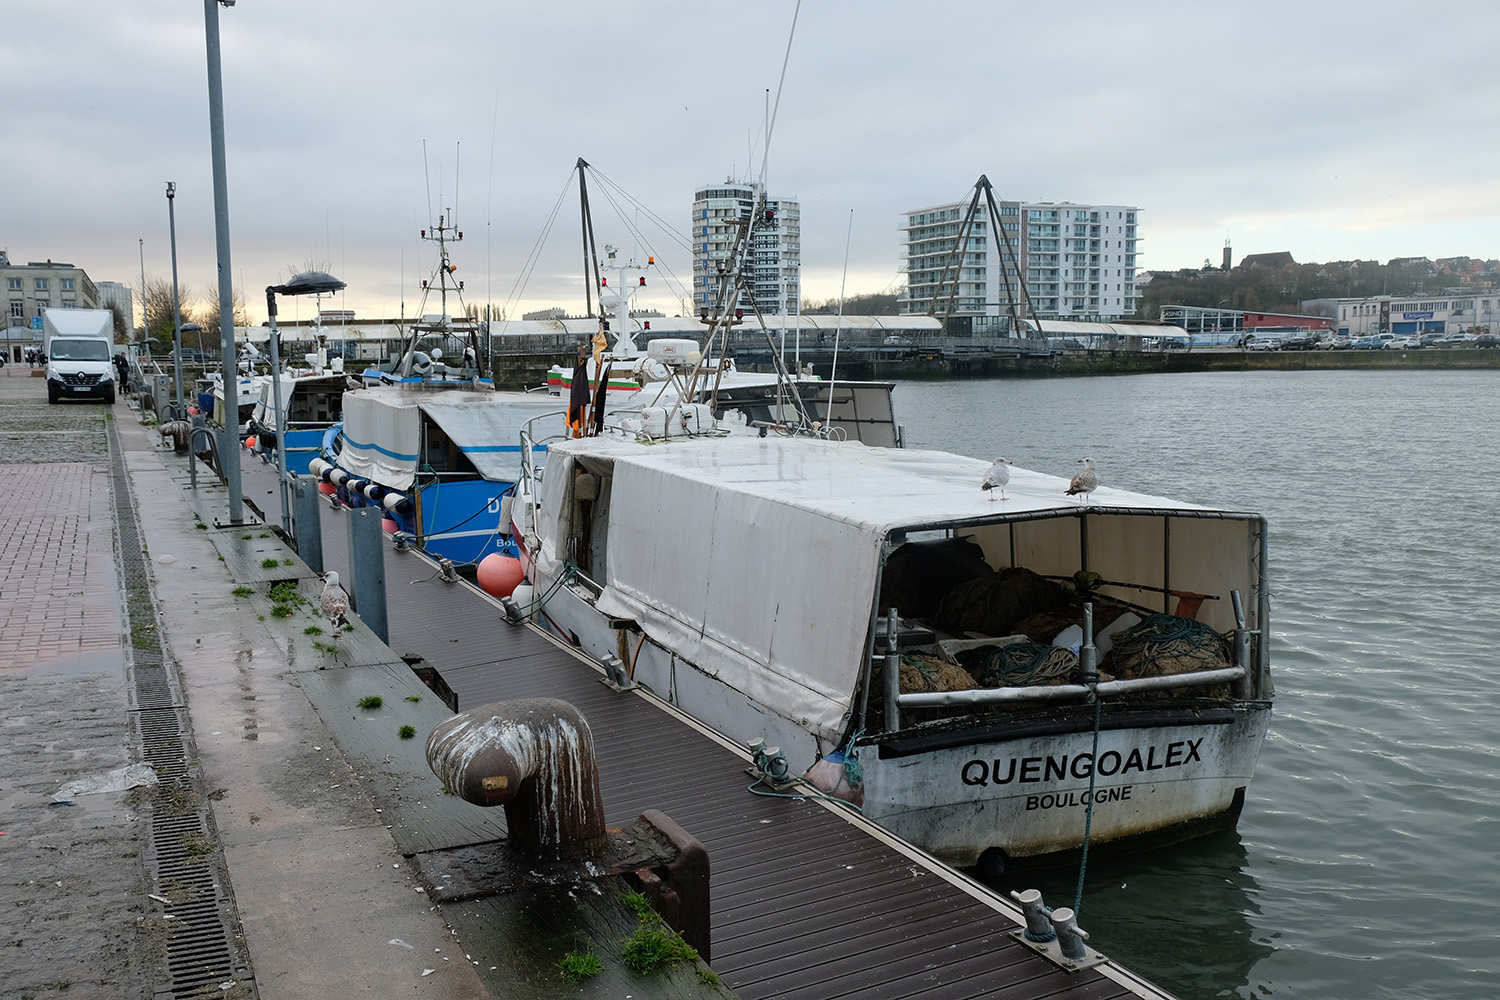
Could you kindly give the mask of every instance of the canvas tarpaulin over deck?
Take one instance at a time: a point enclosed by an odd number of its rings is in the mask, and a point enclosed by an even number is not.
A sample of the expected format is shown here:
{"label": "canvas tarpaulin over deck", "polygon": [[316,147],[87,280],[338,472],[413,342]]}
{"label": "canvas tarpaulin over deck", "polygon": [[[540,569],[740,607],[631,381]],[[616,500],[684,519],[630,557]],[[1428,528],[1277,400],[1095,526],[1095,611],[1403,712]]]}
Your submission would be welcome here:
{"label": "canvas tarpaulin over deck", "polygon": [[[516,393],[473,392],[457,390],[415,390],[379,387],[344,394],[344,443],[339,463],[352,474],[372,480],[395,490],[410,488],[421,460],[423,415],[442,430],[486,480],[509,483],[519,479],[521,460],[520,431],[535,417],[561,411],[560,402],[554,398]],[[540,437],[561,427],[560,414],[555,426],[549,421],[541,421]]]}

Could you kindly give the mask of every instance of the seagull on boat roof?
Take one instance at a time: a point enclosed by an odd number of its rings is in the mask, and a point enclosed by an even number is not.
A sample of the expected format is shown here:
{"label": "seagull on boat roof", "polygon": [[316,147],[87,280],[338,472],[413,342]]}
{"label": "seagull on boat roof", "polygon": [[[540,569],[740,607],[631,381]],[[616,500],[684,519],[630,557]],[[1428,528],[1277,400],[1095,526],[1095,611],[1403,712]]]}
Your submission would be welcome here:
{"label": "seagull on boat roof", "polygon": [[990,500],[994,501],[993,491],[997,486],[1001,491],[1001,500],[1009,499],[1005,496],[1004,488],[1009,482],[1010,476],[1008,467],[1013,464],[1009,459],[998,457],[993,460],[993,465],[988,471],[983,481],[981,488],[990,494]]}
{"label": "seagull on boat roof", "polygon": [[1066,495],[1082,495],[1084,505],[1089,503],[1089,494],[1096,489],[1099,484],[1099,478],[1095,470],[1094,461],[1090,456],[1078,460],[1085,467],[1071,479]]}
{"label": "seagull on boat roof", "polygon": [[321,614],[330,621],[337,635],[337,630],[348,625],[347,614],[350,603],[349,594],[340,586],[338,573],[330,570],[325,576],[325,584],[321,594],[320,603]]}

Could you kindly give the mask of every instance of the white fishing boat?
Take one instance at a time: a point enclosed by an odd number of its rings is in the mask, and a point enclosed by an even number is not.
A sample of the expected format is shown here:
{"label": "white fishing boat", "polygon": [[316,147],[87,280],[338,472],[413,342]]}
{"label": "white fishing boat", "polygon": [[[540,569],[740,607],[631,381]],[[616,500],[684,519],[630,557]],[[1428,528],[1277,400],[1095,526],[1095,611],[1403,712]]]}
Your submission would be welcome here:
{"label": "white fishing boat", "polygon": [[[979,489],[987,464],[959,456],[802,438],[695,435],[649,442],[609,435],[553,443],[535,496],[524,483],[518,522],[545,622],[601,660],[615,658],[629,676],[730,737],[778,747],[791,773],[814,772],[826,789],[859,802],[868,816],[952,863],[1000,865],[1077,848],[1084,842],[1156,843],[1234,824],[1270,717],[1262,518],[1101,487],[1087,506],[1065,496],[1066,480],[1016,469],[1001,502]],[[1092,682],[1068,629],[1082,626],[1085,599],[1093,605],[1100,673]]]}
{"label": "white fishing boat", "polygon": [[[719,404],[705,357],[737,312],[733,260],[702,352],[677,343],[645,353],[671,370],[683,388],[656,405],[604,416],[578,438],[551,442],[544,462],[525,433],[513,528],[532,589],[512,600],[511,617],[531,616],[603,662],[616,684],[641,684],[720,732],[754,747],[761,773],[774,782],[800,776],[950,863],[996,870],[1072,852],[1089,843],[1122,848],[1161,844],[1234,824],[1271,718],[1264,521],[1257,514],[1205,507],[1103,487],[1082,499],[1067,495],[1069,481],[1015,468],[999,499],[983,488],[989,464],[953,454],[866,446],[819,419],[777,359],[792,413],[755,420]],[[735,252],[745,253],[752,215]]]}

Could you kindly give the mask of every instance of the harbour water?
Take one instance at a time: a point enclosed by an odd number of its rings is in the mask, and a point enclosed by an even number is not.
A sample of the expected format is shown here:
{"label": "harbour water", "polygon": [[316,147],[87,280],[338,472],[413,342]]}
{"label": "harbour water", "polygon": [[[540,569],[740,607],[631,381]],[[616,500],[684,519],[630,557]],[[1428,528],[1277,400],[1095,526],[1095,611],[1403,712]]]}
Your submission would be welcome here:
{"label": "harbour water", "polygon": [[[1495,613],[1500,552],[1496,482],[1488,450],[1500,436],[1500,371],[1306,371],[901,383],[894,398],[912,448],[939,448],[1069,477],[1085,454],[1095,459],[1105,485],[1262,513],[1269,518],[1275,708],[1271,729],[1237,831],[1150,853],[1089,863],[1080,921],[1097,947],[1185,1000],[1216,997],[1485,999],[1500,996],[1500,865],[1500,686],[1492,644],[1500,639]],[[1053,906],[1073,904],[1077,870],[1024,874],[1003,889],[1037,886]]]}

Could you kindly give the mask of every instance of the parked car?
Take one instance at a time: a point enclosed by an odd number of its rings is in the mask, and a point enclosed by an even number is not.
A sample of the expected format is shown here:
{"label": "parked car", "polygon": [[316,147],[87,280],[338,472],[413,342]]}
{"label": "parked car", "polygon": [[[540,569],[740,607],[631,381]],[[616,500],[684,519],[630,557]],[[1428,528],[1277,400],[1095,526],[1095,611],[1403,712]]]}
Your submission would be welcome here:
{"label": "parked car", "polygon": [[1351,345],[1352,349],[1357,350],[1361,350],[1380,349],[1381,343],[1376,336],[1370,335],[1354,339]]}
{"label": "parked car", "polygon": [[1477,339],[1476,335],[1461,333],[1453,333],[1442,337],[1438,342],[1438,346],[1449,349],[1470,346]]}
{"label": "parked car", "polygon": [[1280,350],[1311,350],[1317,346],[1319,338],[1311,334],[1290,337],[1283,341]]}
{"label": "parked car", "polygon": [[1325,350],[1343,350],[1350,349],[1352,345],[1352,341],[1349,337],[1342,335],[1337,335],[1319,341],[1317,348]]}
{"label": "parked car", "polygon": [[1422,346],[1420,342],[1417,338],[1409,337],[1397,337],[1384,343],[1384,349],[1393,350],[1402,350],[1417,349]]}
{"label": "parked car", "polygon": [[1245,350],[1250,351],[1272,351],[1281,349],[1282,341],[1276,338],[1265,336],[1252,336],[1246,341]]}
{"label": "parked car", "polygon": [[1474,347],[1479,348],[1493,348],[1500,347],[1500,336],[1492,334],[1479,334],[1473,342]]}
{"label": "parked car", "polygon": [[1422,347],[1429,347],[1438,343],[1445,335],[1440,332],[1425,333],[1419,337],[1419,342]]}

